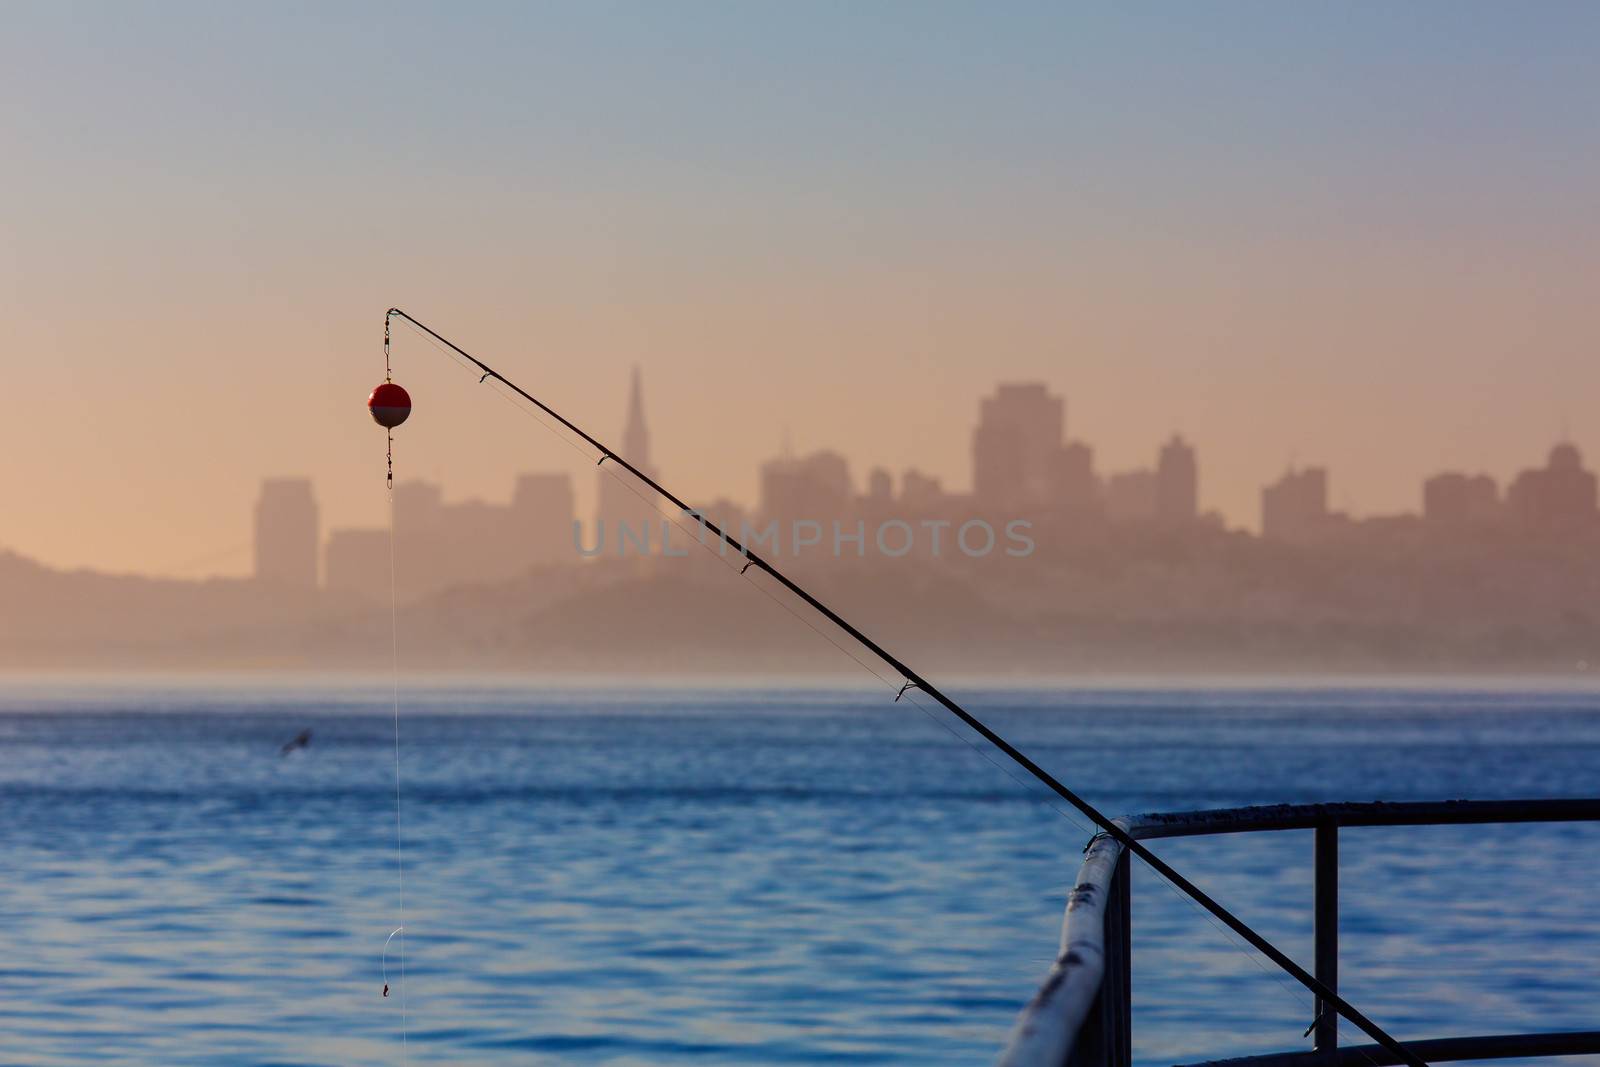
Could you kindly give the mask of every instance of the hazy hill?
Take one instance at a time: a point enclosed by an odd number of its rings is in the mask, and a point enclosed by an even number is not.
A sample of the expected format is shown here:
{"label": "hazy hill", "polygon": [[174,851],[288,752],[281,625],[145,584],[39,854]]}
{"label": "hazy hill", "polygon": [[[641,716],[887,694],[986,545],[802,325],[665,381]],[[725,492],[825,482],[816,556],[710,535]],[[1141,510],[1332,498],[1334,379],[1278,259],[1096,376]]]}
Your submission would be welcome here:
{"label": "hazy hill", "polygon": [[[1222,534],[1182,545],[1156,537],[1077,545],[1050,558],[1004,561],[823,560],[793,569],[814,593],[909,661],[930,672],[1022,675],[1112,672],[1369,671],[1545,671],[1569,674],[1600,658],[1600,555],[1584,546],[1447,547],[1418,542],[1295,548]],[[863,673],[829,638],[865,659],[846,638],[757,571],[744,578],[712,558],[698,555],[686,560],[611,561],[531,572],[508,582],[452,589],[402,606],[399,617],[402,661],[415,669],[490,668],[599,673]],[[11,667],[200,668],[273,666],[367,670],[389,664],[388,604],[322,592],[277,588],[245,580],[180,581],[51,569],[12,553],[0,555],[0,664]]]}

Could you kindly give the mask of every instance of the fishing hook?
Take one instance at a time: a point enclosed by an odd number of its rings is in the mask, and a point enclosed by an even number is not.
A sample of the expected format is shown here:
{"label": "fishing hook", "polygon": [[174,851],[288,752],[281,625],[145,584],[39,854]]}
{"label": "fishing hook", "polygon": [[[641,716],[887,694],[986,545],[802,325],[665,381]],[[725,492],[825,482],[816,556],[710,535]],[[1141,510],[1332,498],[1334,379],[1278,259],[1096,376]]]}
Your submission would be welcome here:
{"label": "fishing hook", "polygon": [[385,941],[381,957],[381,967],[383,978],[382,996],[387,998],[389,994],[389,985],[387,979],[386,958],[389,945],[396,935],[404,931],[405,927],[401,926],[394,929]]}

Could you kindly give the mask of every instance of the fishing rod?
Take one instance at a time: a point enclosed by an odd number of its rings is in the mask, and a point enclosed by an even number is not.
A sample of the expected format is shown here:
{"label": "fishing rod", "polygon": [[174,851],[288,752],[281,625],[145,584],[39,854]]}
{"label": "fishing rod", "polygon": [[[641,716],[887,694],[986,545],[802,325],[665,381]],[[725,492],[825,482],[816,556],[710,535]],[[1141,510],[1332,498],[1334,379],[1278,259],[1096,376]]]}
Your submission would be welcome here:
{"label": "fishing rod", "polygon": [[993,745],[1044,786],[1078,810],[1108,836],[1141,860],[1314,994],[1322,1004],[1331,1007],[1409,1067],[1429,1066],[1337,993],[1292,960],[1259,933],[1144,846],[1117,823],[1048,772],[936,686],[807,591],[764,558],[746,547],[643,471],[557,411],[445,337],[399,308],[390,308],[385,317],[385,356],[387,365],[391,319],[399,317],[470,362],[482,373],[480,383],[494,378],[601,453],[600,464],[611,461],[736,550],[746,559],[745,570],[752,566],[764,572],[900,675],[904,682],[900,694],[912,689],[920,690]]}

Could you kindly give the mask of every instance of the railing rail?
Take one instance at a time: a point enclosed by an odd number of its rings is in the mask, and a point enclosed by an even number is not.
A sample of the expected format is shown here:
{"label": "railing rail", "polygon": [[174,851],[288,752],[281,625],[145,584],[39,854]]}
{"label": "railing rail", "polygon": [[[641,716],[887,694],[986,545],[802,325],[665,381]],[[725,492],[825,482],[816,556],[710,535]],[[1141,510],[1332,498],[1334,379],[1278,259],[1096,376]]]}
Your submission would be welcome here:
{"label": "railing rail", "polygon": [[[1110,1063],[1123,1061],[1131,1051],[1107,1049],[1105,1044],[1122,1041],[1129,1019],[1097,1019],[1093,1025],[1084,1025],[1091,1010],[1104,1011],[1131,1001],[1131,996],[1100,996],[1102,988],[1115,989],[1131,974],[1125,952],[1130,940],[1124,936],[1107,936],[1108,930],[1124,934],[1128,918],[1128,857],[1119,841],[1101,833],[1090,841],[1076,881],[1068,896],[1058,955],[1046,979],[1022,1013],[1000,1062],[1000,1067],[1024,1067],[1047,1064],[1060,1067],[1076,1044],[1088,1056]],[[1117,961],[1108,960],[1107,953],[1120,954]]]}
{"label": "railing rail", "polygon": [[[1022,1011],[999,1062],[1001,1067],[1131,1067],[1131,869],[1126,851],[1108,835],[1092,838],[1067,904],[1058,956],[1041,988]],[[1579,799],[1280,805],[1141,815],[1115,820],[1135,840],[1234,833],[1309,829],[1314,831],[1314,976],[1337,994],[1339,830],[1344,827],[1412,826],[1547,822],[1600,821],[1600,798]],[[1426,1062],[1600,1053],[1600,1031],[1446,1038],[1408,1043]],[[1379,1067],[1399,1061],[1377,1045],[1339,1049],[1335,1015],[1318,1004],[1312,1029],[1313,1050],[1217,1061],[1206,1067]]]}
{"label": "railing rail", "polygon": [[[1408,1047],[1429,1063],[1572,1055],[1589,1055],[1600,1053],[1600,1031],[1565,1031],[1527,1034],[1486,1035],[1407,1042]],[[1379,1045],[1359,1045],[1321,1051],[1280,1053],[1209,1061],[1191,1067],[1397,1067],[1398,1059]]]}

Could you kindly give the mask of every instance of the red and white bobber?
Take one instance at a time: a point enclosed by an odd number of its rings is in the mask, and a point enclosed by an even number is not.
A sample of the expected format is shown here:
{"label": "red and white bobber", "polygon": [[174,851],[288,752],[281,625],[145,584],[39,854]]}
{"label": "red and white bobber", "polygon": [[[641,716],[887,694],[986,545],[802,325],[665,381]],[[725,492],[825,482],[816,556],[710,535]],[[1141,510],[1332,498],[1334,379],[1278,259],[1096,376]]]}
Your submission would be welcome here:
{"label": "red and white bobber", "polygon": [[369,410],[375,422],[388,429],[392,429],[405,422],[411,412],[411,400],[406,390],[391,380],[381,384],[372,391],[367,402]]}

